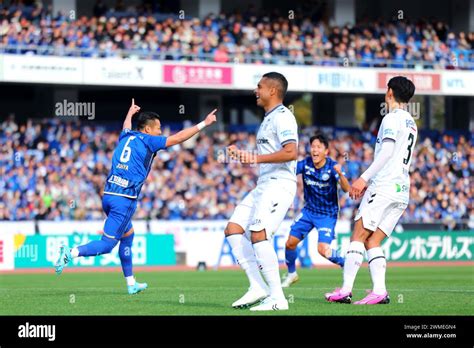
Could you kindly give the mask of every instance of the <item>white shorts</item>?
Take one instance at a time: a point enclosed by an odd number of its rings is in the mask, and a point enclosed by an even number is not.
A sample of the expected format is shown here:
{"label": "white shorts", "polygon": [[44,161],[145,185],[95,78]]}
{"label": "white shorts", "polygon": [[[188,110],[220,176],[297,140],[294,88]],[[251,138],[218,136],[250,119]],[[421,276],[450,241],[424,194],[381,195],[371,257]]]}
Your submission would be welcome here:
{"label": "white shorts", "polygon": [[246,231],[261,231],[265,228],[267,239],[271,239],[285,217],[288,210],[292,204],[296,193],[296,182],[284,179],[269,179],[269,180],[257,185],[255,189],[248,193],[239,205],[235,208],[234,212],[229,221],[238,224]]}
{"label": "white shorts", "polygon": [[398,221],[407,207],[407,203],[397,202],[380,195],[375,191],[367,189],[363,197],[356,216],[354,220],[356,221],[362,218],[364,228],[369,230],[374,231],[378,228],[384,232],[388,236],[390,236]]}

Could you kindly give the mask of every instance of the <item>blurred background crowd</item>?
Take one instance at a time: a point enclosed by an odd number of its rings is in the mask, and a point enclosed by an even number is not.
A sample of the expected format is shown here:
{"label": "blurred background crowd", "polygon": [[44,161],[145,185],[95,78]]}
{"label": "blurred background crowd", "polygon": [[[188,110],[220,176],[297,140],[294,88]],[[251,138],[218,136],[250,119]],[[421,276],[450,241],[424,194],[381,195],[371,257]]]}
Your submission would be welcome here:
{"label": "blurred background crowd", "polygon": [[139,6],[126,7],[121,0],[113,7],[107,7],[102,1],[98,0],[93,9],[93,17],[77,17],[66,14],[52,14],[50,8],[37,1],[30,6],[19,4],[10,6],[0,4],[0,53],[93,57],[136,57],[147,59],[278,64],[436,69],[465,69],[474,70],[474,32],[454,32],[445,22],[420,19],[416,21],[361,20],[354,25],[332,26],[323,18],[316,19],[303,9],[295,11],[291,18],[288,14],[260,12],[251,6],[245,11],[239,12],[210,14],[202,19],[163,13],[145,2]]}
{"label": "blurred background crowd", "polygon": [[[111,163],[112,154],[118,139],[119,128],[96,124],[92,125],[76,122],[60,122],[57,118],[38,121],[16,122],[14,117],[10,115],[0,126],[0,220],[32,220],[103,219],[101,195]],[[226,161],[225,147],[232,143],[251,150],[256,148],[255,134],[251,132],[208,131],[191,139],[184,144],[158,153],[147,181],[142,190],[141,197],[134,219],[226,219],[230,217],[237,202],[256,185],[257,167]],[[474,219],[473,192],[474,153],[472,136],[432,133],[428,136],[420,136],[415,148],[412,166],[410,204],[401,221],[406,222],[432,222],[440,220],[448,224],[461,219]],[[330,156],[341,164],[350,181],[355,180],[370,164],[373,159],[375,132],[324,128],[331,139]],[[340,191],[341,219],[352,219],[358,203]],[[309,138],[317,128],[300,128],[299,160],[308,155]],[[299,180],[298,194],[287,217],[294,218],[304,205],[301,180]],[[170,129],[164,127],[164,135],[170,134]]]}

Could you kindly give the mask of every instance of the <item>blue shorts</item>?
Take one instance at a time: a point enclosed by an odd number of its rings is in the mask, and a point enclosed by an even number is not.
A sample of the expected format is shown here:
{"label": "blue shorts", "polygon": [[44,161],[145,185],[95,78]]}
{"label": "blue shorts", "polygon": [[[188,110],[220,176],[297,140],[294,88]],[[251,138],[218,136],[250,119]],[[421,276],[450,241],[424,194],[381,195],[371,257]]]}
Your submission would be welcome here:
{"label": "blue shorts", "polygon": [[103,194],[102,206],[107,218],[104,224],[104,234],[105,236],[119,240],[123,234],[129,231],[133,227],[131,220],[135,212],[137,205],[137,200],[115,195]]}
{"label": "blue shorts", "polygon": [[321,243],[326,243],[330,244],[335,238],[335,229],[337,218],[334,218],[313,213],[305,209],[303,209],[301,213],[294,222],[291,227],[290,235],[302,240],[306,237],[309,232],[315,227],[318,232],[319,237],[318,242]]}

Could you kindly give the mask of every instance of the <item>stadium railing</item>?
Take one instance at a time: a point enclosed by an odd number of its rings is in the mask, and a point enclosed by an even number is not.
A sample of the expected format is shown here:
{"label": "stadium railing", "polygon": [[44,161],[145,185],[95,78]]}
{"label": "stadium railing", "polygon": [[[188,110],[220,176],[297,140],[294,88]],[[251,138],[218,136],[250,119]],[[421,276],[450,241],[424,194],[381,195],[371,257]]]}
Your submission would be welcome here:
{"label": "stadium railing", "polygon": [[[424,70],[442,69],[463,70],[474,70],[474,62],[461,61],[455,64],[450,63],[443,61],[432,62],[419,60],[395,60],[367,59],[357,60],[345,58],[331,58],[323,57],[317,58],[311,57],[295,58],[279,55],[264,56],[256,54],[240,54],[228,53],[228,59],[227,63],[257,63],[283,65],[309,65],[335,67],[356,67],[379,68],[405,69]],[[116,58],[150,60],[193,61],[215,62],[215,58],[214,54],[193,54],[177,52],[154,52],[146,50],[106,49],[96,48],[72,48],[65,46],[19,45],[6,45],[0,44],[0,54],[17,54],[30,55],[74,57],[95,58]],[[474,51],[470,51],[469,54],[473,55]]]}

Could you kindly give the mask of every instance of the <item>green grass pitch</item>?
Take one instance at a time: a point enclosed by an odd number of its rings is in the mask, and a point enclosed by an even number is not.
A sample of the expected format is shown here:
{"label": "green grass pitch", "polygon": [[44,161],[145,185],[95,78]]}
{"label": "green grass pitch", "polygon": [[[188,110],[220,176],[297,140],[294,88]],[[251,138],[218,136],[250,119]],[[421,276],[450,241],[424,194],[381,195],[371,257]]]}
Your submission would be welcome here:
{"label": "green grass pitch", "polygon": [[[324,315],[472,315],[474,311],[474,272],[472,267],[431,267],[389,268],[387,272],[387,284],[391,299],[390,305],[359,306],[331,303],[327,303],[324,298],[324,293],[341,284],[342,274],[340,269],[299,269],[300,281],[284,292],[290,302],[290,311],[255,313],[242,309],[238,310],[230,307],[231,303],[245,293],[247,287],[247,281],[242,271],[232,270],[137,272],[137,279],[141,282],[148,282],[149,287],[145,292],[131,296],[127,294],[124,280],[120,272],[111,272],[69,273],[67,267],[61,276],[50,274],[0,274],[0,315]],[[365,290],[370,288],[370,278],[366,267],[360,270],[355,286],[354,299],[358,300],[365,295]]]}

